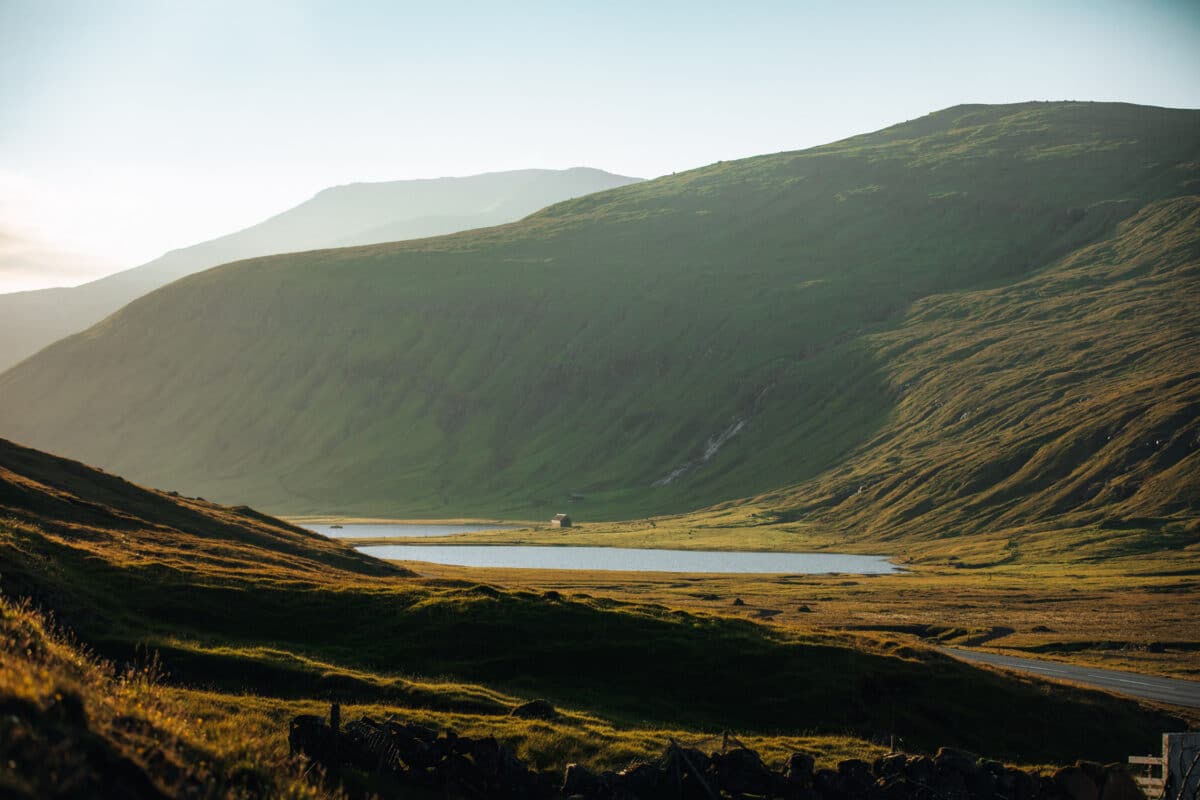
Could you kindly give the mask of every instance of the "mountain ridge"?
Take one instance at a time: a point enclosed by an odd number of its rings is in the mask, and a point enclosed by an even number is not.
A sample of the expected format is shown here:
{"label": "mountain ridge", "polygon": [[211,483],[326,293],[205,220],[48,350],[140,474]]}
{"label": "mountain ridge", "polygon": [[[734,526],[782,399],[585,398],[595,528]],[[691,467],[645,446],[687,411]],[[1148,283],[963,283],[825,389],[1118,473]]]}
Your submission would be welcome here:
{"label": "mountain ridge", "polygon": [[[517,223],[430,239],[253,259],[195,275],[135,303],[101,325],[0,376],[0,431],[165,485],[188,486],[209,496],[243,497],[274,511],[417,516],[479,514],[524,518],[554,512],[573,492],[587,497],[579,513],[602,519],[677,512],[797,486],[821,477],[885,430],[900,401],[873,337],[896,328],[927,298],[1012,286],[1115,234],[1118,224],[1154,203],[1196,193],[1200,160],[1200,113],[1114,104],[1038,103],[960,107],[821,147],[727,162],[555,204]],[[1168,317],[1162,331],[1175,342],[1187,332]],[[1186,259],[1167,284],[1173,288],[1189,274]],[[957,360],[951,347],[925,368]],[[662,487],[652,485],[682,467],[681,476]]]}
{"label": "mountain ridge", "polygon": [[562,170],[536,169],[502,171],[469,176],[377,182],[358,182],[324,189],[300,204],[240,230],[191,246],[174,249],[149,262],[73,287],[57,287],[0,295],[0,371],[58,339],[87,328],[137,297],[189,274],[230,261],[259,255],[310,250],[314,248],[434,235],[516,220],[554,201],[640,180],[585,167],[575,167]]}

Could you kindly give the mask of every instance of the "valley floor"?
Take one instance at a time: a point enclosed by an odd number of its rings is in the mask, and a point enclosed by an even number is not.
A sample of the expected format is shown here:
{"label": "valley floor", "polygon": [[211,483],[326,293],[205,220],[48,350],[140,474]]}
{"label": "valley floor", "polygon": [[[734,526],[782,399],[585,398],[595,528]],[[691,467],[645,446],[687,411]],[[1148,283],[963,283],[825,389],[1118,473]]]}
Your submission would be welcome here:
{"label": "valley floor", "polygon": [[[1188,679],[1200,679],[1200,621],[1190,610],[1200,606],[1200,573],[1186,553],[1130,556],[1094,562],[987,563],[989,551],[1004,547],[993,540],[964,543],[962,553],[980,558],[978,567],[916,545],[905,552],[920,561],[906,563],[906,573],[893,575],[687,575],[666,573],[481,569],[412,562],[408,566],[426,577],[495,583],[512,588],[584,593],[708,613],[741,617],[787,629],[982,649],[999,653]],[[660,526],[605,524],[558,531],[531,529],[420,539],[422,546],[436,543],[597,545],[727,550],[837,550],[865,552],[862,546],[774,526],[725,528],[697,526],[683,531],[668,523]]]}

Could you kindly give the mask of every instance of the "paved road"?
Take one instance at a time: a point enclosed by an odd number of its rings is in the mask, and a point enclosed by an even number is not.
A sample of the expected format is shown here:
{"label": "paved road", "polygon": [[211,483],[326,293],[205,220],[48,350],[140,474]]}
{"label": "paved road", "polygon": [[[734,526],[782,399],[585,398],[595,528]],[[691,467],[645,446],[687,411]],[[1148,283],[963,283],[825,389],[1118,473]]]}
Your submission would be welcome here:
{"label": "paved road", "polygon": [[945,653],[961,660],[988,664],[1053,679],[1063,680],[1143,699],[1196,708],[1200,708],[1200,682],[1143,675],[1136,673],[1070,665],[1061,663],[950,648],[939,648]]}

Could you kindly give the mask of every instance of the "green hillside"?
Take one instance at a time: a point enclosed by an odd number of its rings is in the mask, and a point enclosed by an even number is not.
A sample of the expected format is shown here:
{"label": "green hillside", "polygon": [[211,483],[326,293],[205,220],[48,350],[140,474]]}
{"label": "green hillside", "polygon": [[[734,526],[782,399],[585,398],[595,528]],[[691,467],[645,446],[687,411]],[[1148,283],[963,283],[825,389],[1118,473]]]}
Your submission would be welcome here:
{"label": "green hillside", "polygon": [[[983,531],[1033,533],[1077,529],[1090,557],[1200,546],[1200,256],[1200,195],[1148,204],[1109,239],[1075,253],[1034,277],[1005,287],[933,298],[917,303],[901,327],[866,339],[887,372],[887,386],[897,402],[890,423],[842,464],[810,482],[758,499],[781,520],[801,520],[875,542],[896,537],[932,539]],[[1022,541],[1007,540],[996,557],[1011,560],[1024,555]]]}
{"label": "green hillside", "polygon": [[[424,240],[239,261],[171,284],[0,376],[0,434],[160,485],[282,512],[537,517],[561,509],[570,492],[583,493],[578,516],[595,519],[680,511],[769,491],[762,505],[784,516],[858,525],[848,494],[866,494],[880,535],[908,531],[922,515],[953,502],[936,535],[968,522],[1077,512],[1099,519],[1120,504],[1130,517],[1192,513],[1196,389],[1195,320],[1195,218],[1191,195],[1200,192],[1200,112],[1112,104],[1042,103],[1010,106],[963,106],[824,147],[720,164],[559,204],[516,224]],[[1131,446],[1144,432],[1168,433],[1169,446],[1120,458],[1102,435]],[[1094,474],[1083,468],[1098,452],[1110,464]]]}
{"label": "green hillside", "polygon": [[145,264],[82,285],[0,294],[0,371],[10,367],[61,338],[87,329],[135,298],[187,275],[237,259],[320,248],[394,241],[438,235],[515,221],[552,203],[639,181],[587,167],[562,170],[527,169],[460,177],[351,184],[327,188],[301,204],[237,232],[170,252]]}
{"label": "green hillside", "polygon": [[[630,738],[648,751],[682,730],[689,739],[727,728],[794,748],[801,737],[835,752],[871,752],[880,734],[894,734],[920,752],[951,744],[1026,763],[1066,763],[1083,756],[1110,760],[1151,747],[1162,732],[1186,725],[1178,715],[1098,692],[1047,686],[970,666],[922,648],[779,629],[721,616],[571,593],[521,591],[457,580],[419,577],[262,514],[149,490],[79,464],[0,441],[0,705],[0,753],[35,772],[65,755],[40,744],[56,735],[91,743],[82,756],[132,755],[159,782],[170,780],[155,749],[165,749],[201,778],[206,761],[223,776],[245,770],[274,772],[285,783],[294,771],[282,757],[287,703],[329,698],[456,728],[472,718],[486,733],[515,738],[556,769],[581,758],[628,763]],[[39,630],[46,626],[15,598],[30,598],[94,650],[120,663],[150,664],[163,687],[138,679],[112,681],[111,665],[99,670],[89,654]],[[548,698],[568,716],[540,734],[507,715],[513,704],[534,697]],[[90,715],[67,731],[57,730],[54,696],[75,695]],[[273,715],[273,727],[255,736],[238,717],[251,703]],[[36,739],[13,755],[10,712],[21,713]],[[128,740],[117,717],[132,714],[155,722]],[[85,763],[68,766],[90,776]]]}

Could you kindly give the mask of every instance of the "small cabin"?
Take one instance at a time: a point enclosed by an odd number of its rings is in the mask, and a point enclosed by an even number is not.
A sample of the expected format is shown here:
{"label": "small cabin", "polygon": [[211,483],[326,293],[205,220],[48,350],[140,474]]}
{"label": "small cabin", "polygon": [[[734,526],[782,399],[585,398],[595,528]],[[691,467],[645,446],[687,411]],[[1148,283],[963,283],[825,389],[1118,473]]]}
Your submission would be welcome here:
{"label": "small cabin", "polygon": [[551,527],[558,528],[568,528],[572,527],[572,520],[567,514],[559,513],[554,516],[550,521]]}

